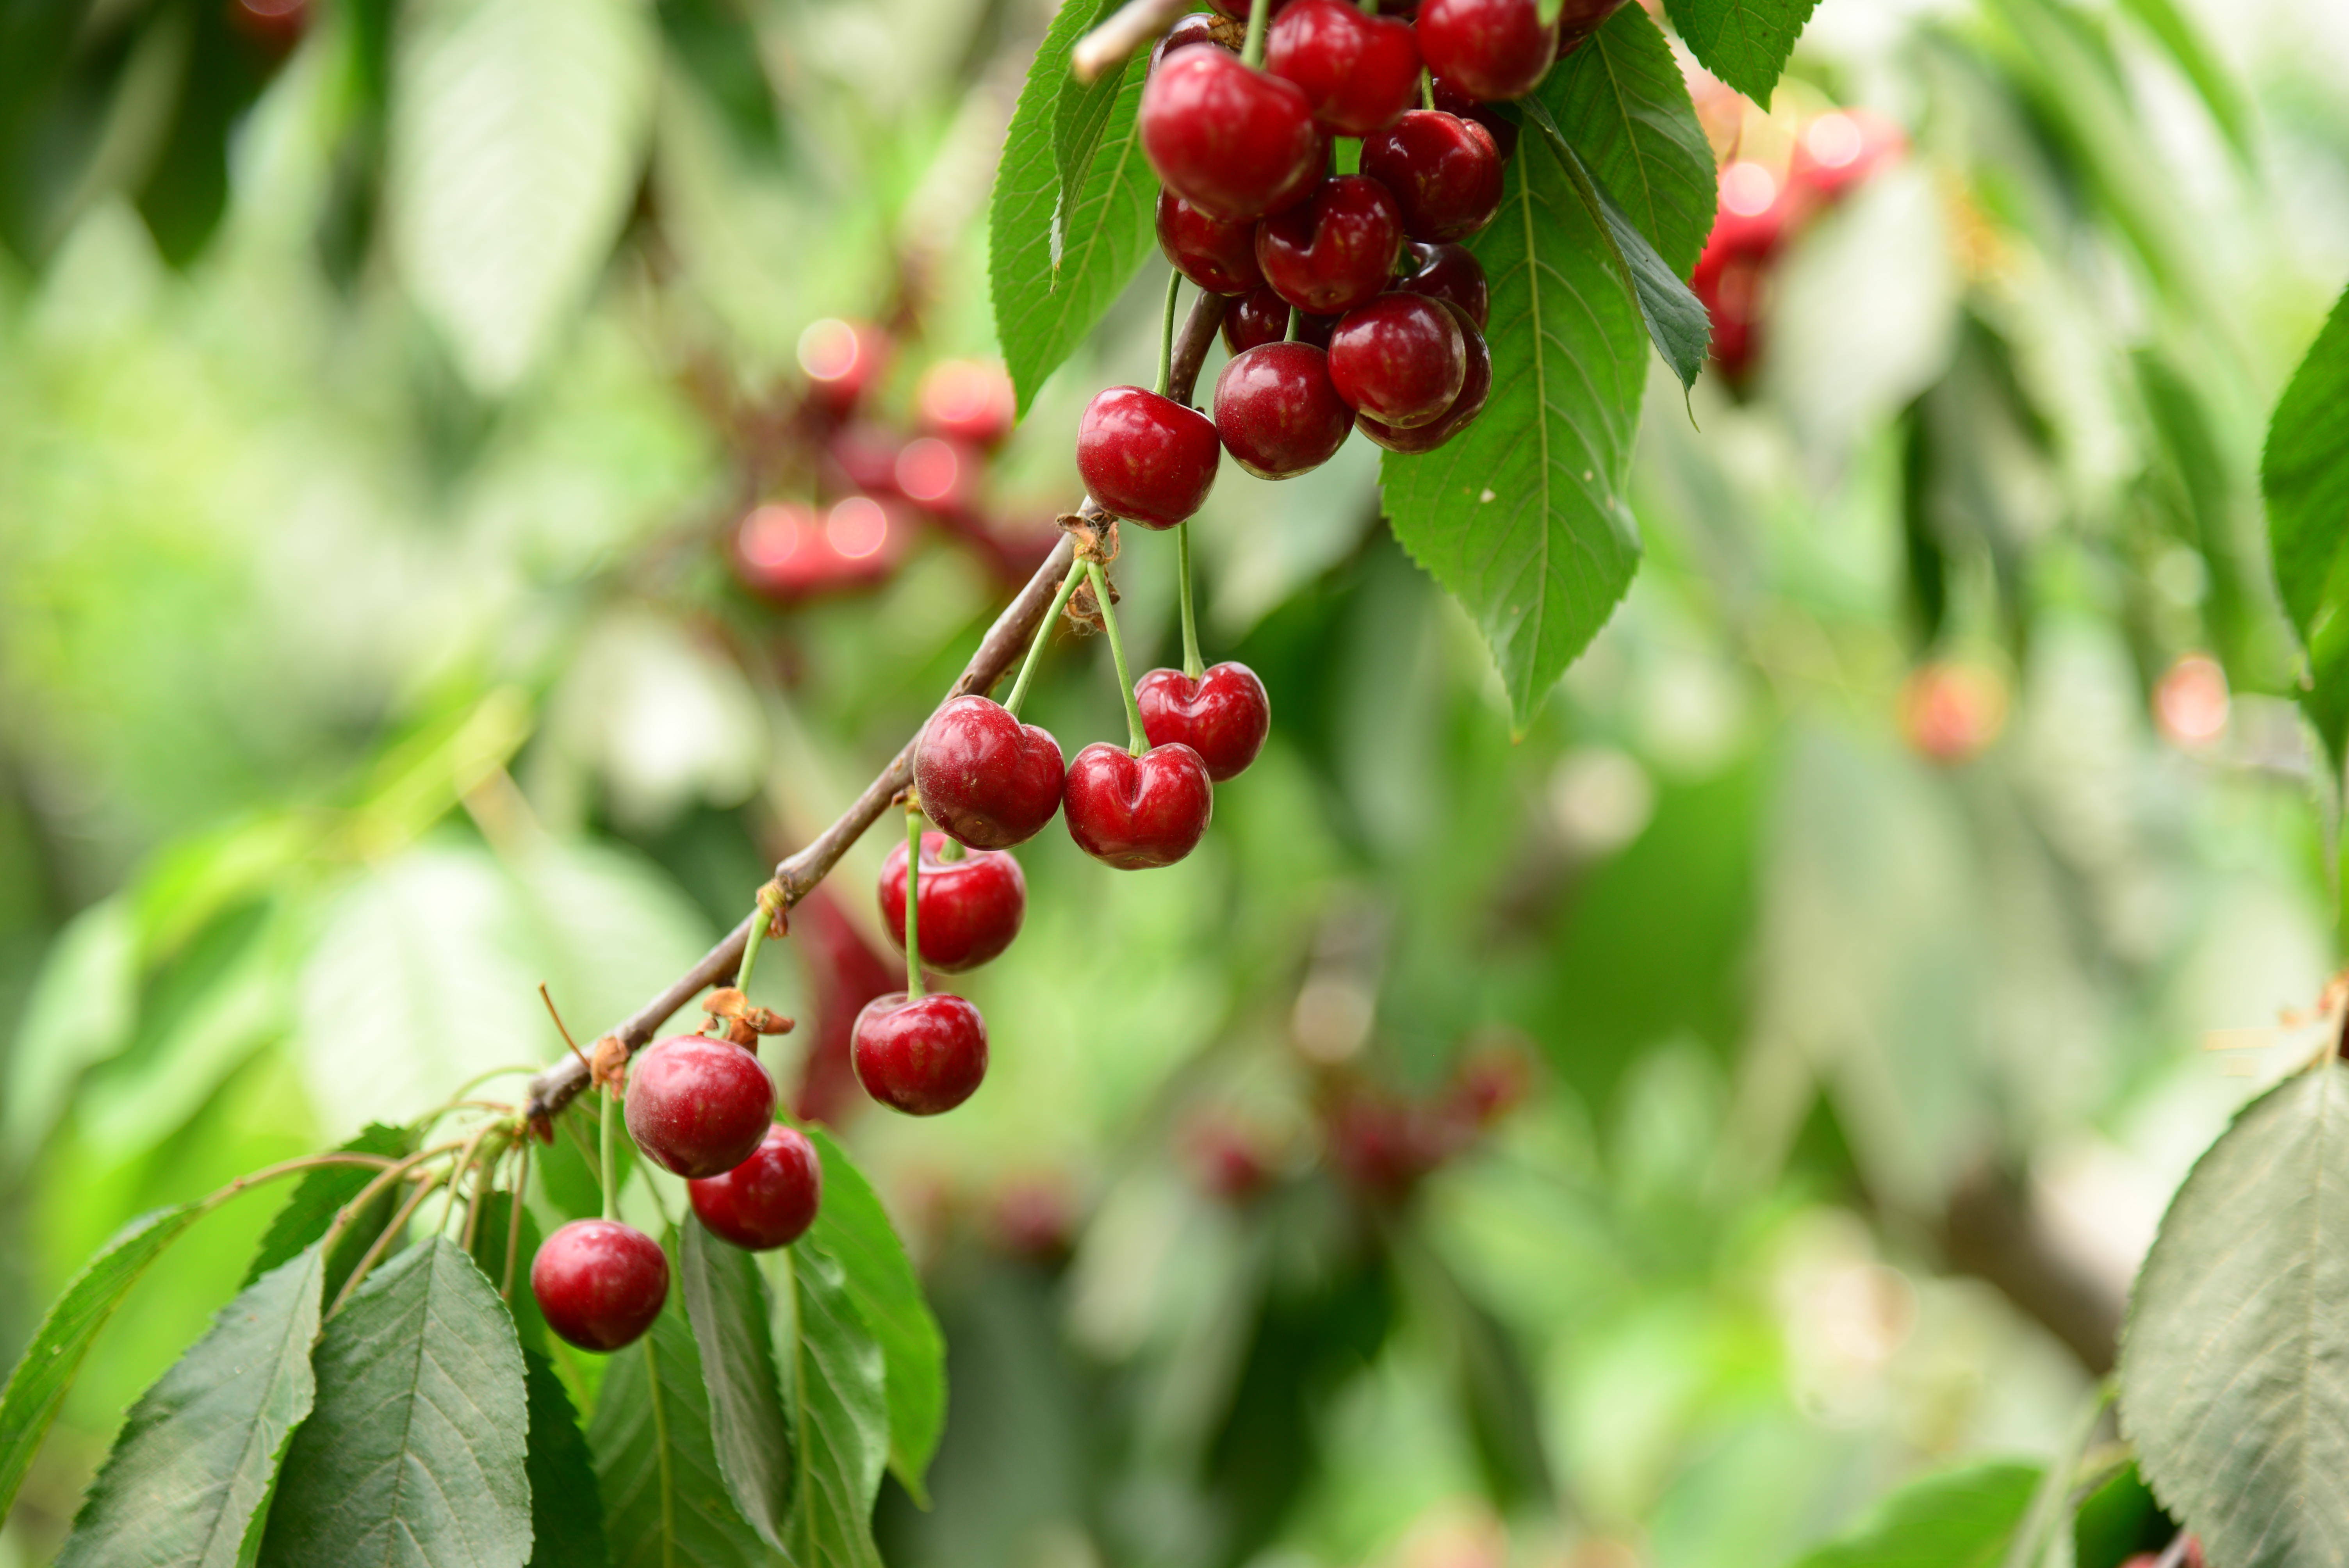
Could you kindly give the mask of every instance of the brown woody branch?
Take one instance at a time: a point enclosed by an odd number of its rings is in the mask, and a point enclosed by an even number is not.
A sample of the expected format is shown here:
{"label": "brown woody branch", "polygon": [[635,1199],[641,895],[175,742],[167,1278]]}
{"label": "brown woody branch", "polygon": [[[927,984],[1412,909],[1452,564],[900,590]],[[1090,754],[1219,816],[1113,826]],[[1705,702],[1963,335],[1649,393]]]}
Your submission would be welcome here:
{"label": "brown woody branch", "polygon": [[[779,863],[773,877],[788,908],[815,888],[857,840],[911,782],[915,739],[910,739],[851,806],[811,842]],[[1068,569],[1072,545],[1066,534],[988,631],[968,664],[941,701],[990,689],[1024,653]],[[649,1042],[661,1026],[707,988],[732,981],[754,922],[766,916],[756,908],[691,968],[608,1033],[631,1056]],[[1201,293],[1184,325],[1172,359],[1169,395],[1186,403],[1230,302],[1224,296]],[[588,1085],[589,1067],[579,1056],[570,1053],[532,1078],[524,1115],[535,1125],[556,1116]],[[1089,499],[1083,510],[1096,511]]]}

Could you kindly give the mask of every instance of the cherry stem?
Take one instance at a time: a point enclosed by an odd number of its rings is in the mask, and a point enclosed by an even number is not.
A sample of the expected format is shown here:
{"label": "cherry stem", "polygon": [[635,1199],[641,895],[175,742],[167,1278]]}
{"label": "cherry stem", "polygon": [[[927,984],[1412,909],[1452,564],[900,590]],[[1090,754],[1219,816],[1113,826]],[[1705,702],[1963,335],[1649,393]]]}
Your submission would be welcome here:
{"label": "cherry stem", "polygon": [[1288,323],[1284,336],[1285,341],[1294,342],[1299,340],[1301,331],[1303,312],[1292,304],[1288,309]]}
{"label": "cherry stem", "polygon": [[1170,388],[1177,301],[1184,274],[1178,270],[1171,270],[1162,314],[1162,325],[1154,390],[1159,397],[1167,397]]}
{"label": "cherry stem", "polygon": [[1261,67],[1266,51],[1266,36],[1270,9],[1270,0],[1251,0],[1247,30],[1242,56],[1242,63],[1252,69]]}
{"label": "cherry stem", "polygon": [[1043,648],[1084,573],[1084,563],[1080,560],[1073,563],[1045,615],[1040,622],[1013,687],[1002,706],[1016,718],[1036,670],[1040,665]]}
{"label": "cherry stem", "polygon": [[511,1303],[517,1259],[522,1206],[530,1170],[530,1147],[526,1139],[518,1145],[518,1163],[512,1193],[501,1296]]}
{"label": "cherry stem", "polygon": [[608,1083],[599,1105],[598,1163],[602,1203],[601,1217],[607,1222],[616,1219],[616,1196],[614,1179],[616,1124],[618,1119],[618,1096]]}
{"label": "cherry stem", "polygon": [[1191,536],[1187,521],[1176,526],[1180,614],[1184,652],[1185,675],[1194,683],[1201,679],[1205,667],[1198,643],[1195,612]]}
{"label": "cherry stem", "polygon": [[906,995],[909,1001],[921,999],[926,994],[922,975],[918,934],[918,894],[923,816],[917,804],[909,800],[906,812],[907,855],[905,892],[905,941],[907,966]]}
{"label": "cherry stem", "polygon": [[1089,561],[1084,563],[1099,603],[1129,724],[1129,755],[1139,758],[1148,749],[1148,743],[1112,605],[1109,585],[1098,563]]}
{"label": "cherry stem", "polygon": [[773,919],[773,913],[768,905],[766,889],[762,887],[761,893],[754,901],[753,921],[747,937],[741,960],[737,971],[735,985],[747,998],[757,959]]}
{"label": "cherry stem", "polygon": [[1433,88],[1432,71],[1423,68],[1421,75],[1421,94],[1423,109],[1433,111],[1436,107]]}

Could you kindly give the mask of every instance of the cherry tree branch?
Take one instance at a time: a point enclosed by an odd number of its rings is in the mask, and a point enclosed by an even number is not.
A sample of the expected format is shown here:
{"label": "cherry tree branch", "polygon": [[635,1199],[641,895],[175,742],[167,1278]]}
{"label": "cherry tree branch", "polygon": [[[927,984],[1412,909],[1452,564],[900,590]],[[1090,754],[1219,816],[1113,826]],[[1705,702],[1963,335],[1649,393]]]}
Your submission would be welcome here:
{"label": "cherry tree branch", "polygon": [[[910,785],[916,734],[844,811],[806,845],[776,865],[773,879],[787,909],[811,892],[899,793]],[[985,634],[977,651],[941,702],[991,688],[1022,655],[1068,571],[1072,545],[1065,535]],[[632,1056],[648,1043],[662,1025],[709,987],[732,980],[754,923],[766,915],[756,908],[693,966],[607,1033]],[[1231,300],[1226,297],[1202,292],[1185,321],[1173,356],[1168,395],[1187,402]],[[577,1054],[567,1054],[531,1078],[524,1115],[534,1125],[558,1115],[589,1083],[589,1064]],[[1089,498],[1081,510],[1096,520],[1101,515]]]}

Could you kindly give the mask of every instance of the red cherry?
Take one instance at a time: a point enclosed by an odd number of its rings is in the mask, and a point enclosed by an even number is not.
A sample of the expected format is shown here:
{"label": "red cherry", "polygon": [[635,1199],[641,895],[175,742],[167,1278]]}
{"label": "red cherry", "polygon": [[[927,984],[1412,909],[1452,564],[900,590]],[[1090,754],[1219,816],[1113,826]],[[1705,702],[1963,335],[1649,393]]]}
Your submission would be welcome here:
{"label": "red cherry", "polygon": [[668,1037],[643,1051],[630,1067],[625,1101],[627,1130],[642,1152],[663,1168],[688,1179],[713,1176],[733,1168],[756,1149],[772,1119],[776,1096],[773,1081],[753,1053],[729,1042],[691,1035]]}
{"label": "red cherry", "polygon": [[1797,137],[1788,173],[1788,185],[1818,201],[1834,202],[1904,151],[1906,137],[1896,124],[1866,109],[1826,111],[1809,121]]}
{"label": "red cherry", "polygon": [[1459,319],[1451,307],[1413,294],[1387,294],[1344,317],[1334,335],[1330,352],[1330,372],[1339,395],[1359,412],[1384,425],[1405,428],[1433,422],[1448,411],[1465,385],[1468,355]]}
{"label": "red cherry", "polygon": [[1016,418],[1016,392],[1008,376],[999,366],[974,360],[946,360],[933,366],[923,377],[916,389],[916,403],[921,427],[931,435],[984,449],[998,446],[1009,436]]}
{"label": "red cherry", "polygon": [[1489,290],[1485,272],[1472,252],[1456,244],[1413,244],[1407,247],[1406,257],[1413,269],[1395,282],[1398,290],[1444,301],[1458,308],[1469,325],[1482,332],[1489,319]]}
{"label": "red cherry", "polygon": [[1325,139],[1312,120],[1304,95],[1294,84],[1246,67],[1237,57],[1214,49],[1191,47],[1167,57],[1144,87],[1139,111],[1142,146],[1164,184],[1207,212],[1229,220],[1255,219],[1292,203],[1318,179],[1327,157]]}
{"label": "red cherry", "polygon": [[1492,362],[1487,340],[1466,322],[1465,314],[1447,301],[1444,307],[1453,311],[1462,325],[1467,354],[1467,372],[1460,393],[1440,417],[1427,424],[1406,428],[1393,427],[1364,415],[1356,415],[1355,426],[1373,443],[1388,450],[1407,454],[1431,452],[1447,442],[1478,416],[1489,397],[1492,382]]}
{"label": "red cherry", "polygon": [[1542,26],[1535,0],[1424,0],[1416,25],[1419,46],[1429,68],[1464,93],[1484,101],[1515,98],[1533,90],[1547,74],[1557,52],[1560,30],[1557,25]]}
{"label": "red cherry", "polygon": [[1225,662],[1208,667],[1195,684],[1180,670],[1166,668],[1150,670],[1135,685],[1136,696],[1147,738],[1153,748],[1181,744],[1198,753],[1211,780],[1220,783],[1242,773],[1259,754],[1270,727],[1268,696],[1260,679],[1243,663]]}
{"label": "red cherry", "polygon": [[[942,832],[923,834],[919,884],[919,940],[924,968],[954,974],[983,965],[1005,951],[1017,935],[1023,921],[1026,892],[1024,874],[1016,858],[999,851],[973,852],[953,861],[940,858],[948,841]],[[899,950],[904,948],[907,848],[902,841],[890,851],[880,873],[879,902],[884,926]]]}
{"label": "red cherry", "polygon": [[1263,285],[1265,278],[1255,255],[1255,226],[1248,222],[1217,219],[1168,191],[1161,191],[1156,206],[1156,232],[1162,253],[1183,275],[1205,291],[1240,295]]}
{"label": "red cherry", "polygon": [[1308,199],[1262,221],[1256,228],[1255,253],[1266,282],[1288,303],[1312,314],[1338,315],[1368,302],[1386,287],[1401,252],[1403,224],[1395,200],[1377,180],[1351,174],[1323,181]]}
{"label": "red cherry", "polygon": [[747,1251],[766,1251],[788,1245],[803,1234],[816,1217],[820,1201],[822,1176],[820,1159],[809,1140],[795,1128],[773,1123],[756,1150],[747,1159],[725,1174],[688,1182],[689,1202],[703,1225],[719,1238]]}
{"label": "red cherry", "polygon": [[1238,50],[1228,36],[1233,23],[1212,13],[1190,13],[1178,19],[1154,46],[1148,67],[1149,72],[1155,73],[1162,60],[1178,50],[1200,45],[1213,46],[1237,57]]}
{"label": "red cherry", "polygon": [[1077,446],[1078,469],[1093,500],[1111,514],[1156,530],[1174,527],[1197,511],[1212,488],[1221,451],[1214,426],[1205,415],[1157,394],[1127,385],[1107,388],[1094,397],[1081,418]]}
{"label": "red cherry", "polygon": [[1093,743],[1080,752],[1070,767],[1066,786],[1068,823],[1071,837],[1086,852],[1117,869],[1148,869],[1175,864],[1194,850],[1208,827],[1212,810],[1212,786],[1206,764],[1196,752],[1180,743],[1153,747],[1138,758],[1110,743]]}
{"label": "red cherry", "polygon": [[617,1222],[586,1218],[566,1223],[546,1238],[533,1259],[530,1276],[533,1292],[550,1328],[567,1343],[585,1350],[609,1353],[633,1343],[651,1326],[664,1305],[668,1285],[668,1263],[660,1246],[643,1233]]}
{"label": "red cherry", "polygon": [[1454,1151],[1449,1130],[1425,1107],[1383,1095],[1355,1090],[1331,1109],[1328,1133],[1331,1152],[1343,1178],[1365,1196],[1380,1203],[1399,1203]]}
{"label": "red cherry", "polygon": [[1268,29],[1265,61],[1268,71],[1297,84],[1303,90],[1314,117],[1331,131],[1361,137],[1390,124],[1411,105],[1417,94],[1421,61],[1410,23],[1366,15],[1344,0],[1294,0]]}
{"label": "red cherry", "polygon": [[1339,397],[1329,377],[1326,351],[1302,343],[1279,342],[1259,346],[1232,358],[1219,377],[1215,394],[1215,424],[1226,449],[1247,471],[1262,479],[1292,479],[1323,463],[1341,447],[1353,420],[1352,410]]}
{"label": "red cherry", "polygon": [[1040,727],[1022,724],[999,703],[968,693],[942,705],[925,727],[916,750],[914,775],[916,792],[931,822],[958,841],[978,850],[1004,850],[1030,838],[1051,820],[1061,802],[1063,765],[1057,741]]}
{"label": "red cherry", "polygon": [[1227,1116],[1207,1114],[1195,1117],[1185,1129],[1181,1142],[1195,1178],[1208,1195],[1236,1207],[1252,1201],[1270,1185],[1276,1174],[1273,1151],[1261,1133]]}
{"label": "red cherry", "polygon": [[[1248,19],[1249,6],[1247,0],[1208,0],[1214,10],[1228,19],[1243,23]],[[1276,17],[1284,10],[1289,0],[1270,0],[1268,14]]]}
{"label": "red cherry", "polygon": [[889,548],[892,531],[886,510],[868,498],[854,495],[823,514],[797,502],[771,502],[754,509],[743,521],[735,533],[733,555],[738,574],[746,586],[771,603],[788,605],[823,594],[870,586],[885,579],[895,568],[897,554]]}
{"label": "red cherry", "polygon": [[1517,146],[1520,127],[1499,111],[1459,89],[1440,75],[1435,75],[1432,81],[1435,108],[1482,124],[1491,136],[1505,165],[1513,158]]}
{"label": "red cherry", "polygon": [[1557,22],[1562,54],[1570,50],[1600,26],[1624,4],[1626,0],[1563,0]]}
{"label": "red cherry", "polygon": [[1363,141],[1361,170],[1391,191],[1405,232],[1413,240],[1437,242],[1463,240],[1485,227],[1498,211],[1503,191],[1503,162],[1491,135],[1480,122],[1433,110],[1413,110],[1389,129]]}
{"label": "red cherry", "polygon": [[962,996],[935,992],[916,999],[900,991],[875,998],[858,1015],[854,1036],[853,1058],[858,1080],[874,1099],[905,1114],[926,1116],[948,1111],[967,1100],[981,1083],[989,1059],[987,1035],[979,1010]]}
{"label": "red cherry", "polygon": [[[1291,305],[1268,286],[1256,290],[1237,301],[1226,315],[1221,332],[1228,350],[1235,356],[1261,345],[1283,341],[1287,336]],[[1337,324],[1338,316],[1304,315],[1297,341],[1325,348]]]}
{"label": "red cherry", "polygon": [[811,396],[820,404],[842,416],[852,410],[878,380],[893,354],[890,339],[883,330],[874,325],[825,318],[808,325],[798,340],[797,357],[811,384]]}

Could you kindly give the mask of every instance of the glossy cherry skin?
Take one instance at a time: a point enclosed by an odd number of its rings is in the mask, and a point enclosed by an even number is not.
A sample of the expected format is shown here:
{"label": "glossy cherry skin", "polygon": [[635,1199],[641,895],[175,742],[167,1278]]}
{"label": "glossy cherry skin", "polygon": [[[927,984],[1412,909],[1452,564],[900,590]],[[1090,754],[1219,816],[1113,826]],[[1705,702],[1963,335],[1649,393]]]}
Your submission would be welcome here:
{"label": "glossy cherry skin", "polygon": [[977,850],[1004,850],[1028,840],[1048,823],[1060,807],[1064,768],[1058,742],[1040,727],[1021,724],[1008,709],[986,697],[968,693],[942,705],[926,727],[915,751],[915,789],[932,823],[959,842]]}
{"label": "glossy cherry skin", "polygon": [[1466,375],[1460,393],[1440,417],[1427,424],[1406,428],[1392,427],[1364,415],[1357,415],[1355,424],[1367,438],[1385,449],[1410,455],[1432,451],[1448,441],[1479,415],[1489,396],[1492,383],[1492,361],[1488,345],[1483,335],[1467,323],[1464,313],[1445,302],[1462,325],[1468,357]]}
{"label": "glossy cherry skin", "polygon": [[1482,332],[1489,319],[1489,288],[1485,272],[1472,252],[1460,245],[1413,243],[1406,248],[1407,271],[1395,281],[1395,289],[1443,301],[1458,308],[1467,323]]}
{"label": "glossy cherry skin", "polygon": [[1206,13],[1192,13],[1179,18],[1154,46],[1148,69],[1154,74],[1163,59],[1179,50],[1199,45],[1220,48],[1237,57],[1237,50],[1219,29],[1231,27],[1230,20]]}
{"label": "glossy cherry skin", "polygon": [[[1024,916],[1026,892],[1024,874],[1016,858],[999,851],[971,852],[954,861],[940,858],[948,841],[943,832],[923,834],[919,884],[919,939],[924,969],[955,974],[983,965],[1004,952],[1019,934]],[[884,926],[901,952],[904,944],[907,850],[902,841],[890,851],[880,873],[879,903]]]}
{"label": "glossy cherry skin", "polygon": [[1136,683],[1135,690],[1146,736],[1153,747],[1184,744],[1198,754],[1212,781],[1221,783],[1242,773],[1259,754],[1270,727],[1268,696],[1260,679],[1246,665],[1228,661],[1208,667],[1195,684],[1179,669],[1160,668],[1148,672]]}
{"label": "glossy cherry skin", "polygon": [[1149,161],[1165,187],[1213,215],[1230,220],[1251,220],[1290,204],[1310,188],[1326,160],[1325,138],[1313,120],[1303,92],[1293,84],[1245,66],[1237,57],[1216,49],[1190,46],[1166,57],[1145,84],[1139,110],[1141,140]]}
{"label": "glossy cherry skin", "polygon": [[551,1329],[565,1342],[583,1349],[607,1354],[633,1343],[650,1328],[665,1304],[670,1273],[662,1247],[641,1232],[617,1222],[584,1218],[563,1225],[543,1243],[531,1264],[531,1289]]}
{"label": "glossy cherry skin", "polygon": [[1084,851],[1117,869],[1147,869],[1173,865],[1192,852],[1206,830],[1212,814],[1212,785],[1205,761],[1185,744],[1154,745],[1137,758],[1115,744],[1095,743],[1082,749],[1071,765],[1067,782],[1067,820],[1071,837]]}
{"label": "glossy cherry skin", "polygon": [[1299,86],[1316,119],[1333,132],[1363,137],[1393,122],[1416,98],[1421,64],[1411,23],[1367,15],[1345,0],[1292,0],[1268,29],[1265,62],[1268,71]]}
{"label": "glossy cherry skin", "polygon": [[[1283,341],[1287,337],[1291,305],[1268,286],[1256,290],[1236,301],[1223,320],[1222,334],[1227,349],[1235,356],[1261,345]],[[1326,348],[1339,317],[1308,314],[1303,316],[1297,341]]]}
{"label": "glossy cherry skin", "polygon": [[1465,384],[1467,366],[1466,340],[1452,307],[1415,294],[1387,294],[1347,315],[1333,335],[1330,355],[1330,377],[1340,395],[1356,410],[1385,425],[1405,428],[1435,421],[1449,409]]}
{"label": "glossy cherry skin", "polygon": [[1157,394],[1127,385],[1107,388],[1094,397],[1081,418],[1077,445],[1077,466],[1090,495],[1104,511],[1150,529],[1171,529],[1197,511],[1212,488],[1221,450],[1213,424],[1205,415]]}
{"label": "glossy cherry skin", "polygon": [[1532,90],[1546,76],[1557,53],[1559,26],[1544,26],[1538,19],[1536,0],[1425,0],[1416,22],[1419,46],[1429,68],[1471,98],[1485,101],[1516,98]]}
{"label": "glossy cherry skin", "polygon": [[1267,284],[1289,304],[1314,315],[1338,315],[1368,302],[1385,288],[1400,254],[1403,235],[1402,216],[1394,199],[1380,181],[1358,174],[1324,180],[1308,199],[1257,224],[1254,251]]}
{"label": "glossy cherry skin", "polygon": [[1498,211],[1503,193],[1504,163],[1490,133],[1481,123],[1436,110],[1415,109],[1402,117],[1393,127],[1363,141],[1361,169],[1392,191],[1406,234],[1413,241],[1440,243],[1464,240],[1488,225]]}
{"label": "glossy cherry skin", "polygon": [[1441,76],[1436,74],[1432,82],[1435,109],[1475,121],[1484,126],[1492,137],[1505,164],[1515,157],[1521,128],[1504,114],[1480,100],[1460,90]]}
{"label": "glossy cherry skin", "polygon": [[900,991],[874,998],[859,1015],[854,1032],[853,1060],[858,1080],[874,1099],[907,1115],[938,1115],[963,1103],[979,1086],[988,1067],[988,1050],[985,1024],[977,1007],[958,995],[934,992],[916,999]]}
{"label": "glossy cherry skin", "polygon": [[1169,191],[1161,191],[1156,206],[1155,227],[1161,251],[1176,270],[1204,291],[1227,294],[1243,294],[1264,285],[1265,280],[1255,253],[1255,225],[1246,221],[1228,221],[1214,217]]}
{"label": "glossy cherry skin", "polygon": [[1326,462],[1343,443],[1352,423],[1353,411],[1338,395],[1330,379],[1326,351],[1301,342],[1277,342],[1252,348],[1232,358],[1219,376],[1215,393],[1215,424],[1225,448],[1248,473],[1268,480],[1293,478]]}
{"label": "glossy cherry skin", "polygon": [[795,1128],[774,1123],[752,1154],[727,1173],[688,1182],[689,1202],[701,1223],[719,1238],[747,1251],[767,1251],[789,1245],[807,1231],[818,1212],[822,1184],[821,1161],[811,1141]]}
{"label": "glossy cherry skin", "polygon": [[732,1168],[755,1150],[772,1120],[777,1094],[771,1078],[754,1054],[730,1042],[688,1035],[662,1039],[640,1054],[630,1067],[625,1101],[626,1126],[640,1150],[660,1167],[689,1179],[714,1176]]}

